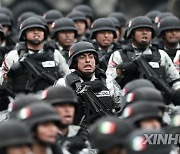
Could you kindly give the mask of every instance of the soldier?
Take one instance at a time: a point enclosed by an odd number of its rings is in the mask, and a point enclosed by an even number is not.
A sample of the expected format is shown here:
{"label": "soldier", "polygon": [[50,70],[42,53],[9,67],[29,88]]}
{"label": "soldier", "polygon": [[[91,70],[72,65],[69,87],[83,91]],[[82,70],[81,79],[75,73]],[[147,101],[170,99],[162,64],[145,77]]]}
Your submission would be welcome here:
{"label": "soldier", "polygon": [[46,23],[48,24],[48,29],[50,33],[52,25],[52,24],[54,21],[63,17],[63,15],[60,11],[56,10],[50,10],[46,12],[45,12],[43,16],[43,18],[44,18]]}
{"label": "soldier", "polygon": [[126,43],[125,39],[124,41],[125,28],[127,20],[127,16],[123,13],[119,12],[114,12],[110,13],[108,17],[112,17],[117,19],[119,21],[120,33],[120,38],[119,43],[122,44]]}
{"label": "soldier", "polygon": [[180,21],[177,17],[173,16],[169,16],[171,17],[167,17],[161,20],[158,25],[159,34],[158,35],[160,39],[160,41],[159,48],[165,51],[167,51],[166,52],[175,64],[175,66],[176,64],[178,71],[180,67],[179,62],[180,64],[180,57],[178,56],[180,51],[180,43],[179,45],[180,37]]}
{"label": "soldier", "polygon": [[137,128],[146,129],[159,129],[161,128],[162,120],[162,113],[159,112],[158,108],[152,105],[148,102],[144,101],[138,101],[138,102],[130,104],[126,107],[122,113],[122,117],[126,119],[128,121],[132,122]]}
{"label": "soldier", "polygon": [[[21,43],[16,50],[11,51],[6,57],[2,65],[3,78],[1,78],[1,84],[3,81],[3,79],[7,80],[7,76],[13,80],[13,85],[12,85],[14,93],[38,92],[36,91],[42,90],[51,85],[55,82],[55,80],[62,76],[66,75],[70,73],[68,66],[64,58],[59,51],[55,49],[54,45],[46,43],[43,48],[44,41],[46,38],[46,29],[43,22],[39,19],[35,17],[30,17],[23,22],[20,28],[19,41],[25,41],[25,43]],[[36,84],[36,83],[40,81],[40,84]],[[27,60],[29,57],[29,61]]]}
{"label": "soldier", "polygon": [[29,94],[27,95],[20,95],[18,96],[11,102],[10,103],[8,106],[8,111],[10,120],[11,119],[17,119],[17,114],[19,111],[20,110],[26,106],[31,105],[29,104],[39,103],[41,102],[41,98],[38,96],[33,94]]}
{"label": "soldier", "polygon": [[56,42],[58,47],[58,49],[64,57],[66,60],[67,61],[68,61],[69,55],[69,50],[72,45],[75,41],[75,39],[77,36],[77,31],[74,23],[73,20],[72,20],[68,18],[63,18],[56,20],[52,25],[52,30],[51,34],[52,40],[53,38]]}
{"label": "soldier", "polygon": [[120,47],[117,44],[113,43],[115,41],[113,40],[117,38],[116,30],[114,25],[110,19],[106,18],[100,18],[96,20],[95,20],[92,25],[91,28],[91,32],[90,39],[93,40],[93,44],[98,52],[99,58],[99,67],[105,71],[106,71],[107,67],[108,61],[112,53]]}
{"label": "soldier", "polygon": [[58,115],[61,122],[61,125],[58,126],[59,131],[58,136],[58,142],[59,144],[62,148],[63,153],[82,153],[88,150],[88,144],[87,137],[88,133],[86,129],[82,127],[77,125],[73,125],[73,124],[75,113],[78,114],[79,109],[78,111],[77,109],[79,106],[77,97],[75,93],[71,88],[62,86],[57,86],[53,87],[50,87],[47,89],[43,91],[43,99],[49,104],[53,105]]}
{"label": "soldier", "polygon": [[18,121],[10,120],[7,121],[2,123],[0,123],[0,153],[3,154],[29,154],[33,151],[31,151],[32,139],[29,132],[27,127]]}
{"label": "soldier", "polygon": [[96,149],[98,154],[124,154],[126,153],[125,144],[125,140],[129,133],[133,130],[133,126],[129,123],[122,119],[120,119],[113,117],[104,117],[106,118],[102,118],[95,122],[90,128],[90,140],[92,147]]}
{"label": "soldier", "polygon": [[[95,99],[97,96],[106,107],[105,108],[110,110],[115,109],[113,108],[119,109],[119,103],[121,95],[121,93],[120,89],[118,85],[113,83],[109,86],[110,88],[110,92],[109,90],[106,86],[106,77],[103,71],[96,67],[98,63],[98,54],[94,47],[91,43],[82,41],[75,44],[71,47],[70,52],[71,54],[68,62],[69,66],[70,69],[74,69],[75,71],[65,77],[58,80],[57,85],[69,86],[73,88],[75,91],[79,88],[80,89],[84,86],[90,86],[90,89],[96,94]],[[86,96],[85,99],[87,98],[88,99]]]}
{"label": "soldier", "polygon": [[[149,63],[150,67],[157,73],[159,79],[160,77],[163,82],[163,78],[172,88],[172,89],[176,90],[180,89],[179,73],[178,72],[175,67],[170,58],[165,51],[157,49],[157,48],[151,45],[151,41],[154,35],[154,31],[153,28],[152,23],[149,18],[141,16],[133,18],[129,23],[128,26],[127,37],[130,39],[131,43],[130,43],[126,46],[122,47],[122,51],[117,51],[112,54],[108,64],[108,68],[106,72],[106,73],[108,77],[108,81],[109,83],[112,78],[120,77],[120,84],[123,88],[125,84],[135,79],[140,78],[140,73],[144,73],[143,72],[139,72],[138,68],[139,68],[135,61],[137,61],[137,59],[143,55],[149,55],[150,59],[146,59]],[[141,77],[143,78],[143,74]],[[179,94],[176,95],[179,96]]]}
{"label": "soldier", "polygon": [[48,153],[55,154],[61,154],[61,149],[57,146],[56,139],[58,131],[58,127],[60,124],[59,118],[56,113],[54,109],[49,105],[44,102],[41,103],[33,104],[32,104],[21,109],[18,114],[18,119],[20,120],[29,127],[30,131],[31,134],[34,140],[32,147],[33,154],[50,154]]}
{"label": "soldier", "polygon": [[90,32],[90,28],[93,22],[94,18],[94,14],[92,8],[90,6],[82,4],[78,5],[72,9],[74,10],[72,11],[79,11],[83,13],[85,14],[83,15],[85,15],[88,27],[87,31],[86,32],[86,38],[89,39]]}
{"label": "soldier", "polygon": [[73,11],[71,12],[66,16],[69,18],[73,20],[75,24],[77,31],[77,36],[76,40],[77,42],[80,41],[86,41],[87,39],[85,36],[88,26],[85,15],[84,14],[84,13],[77,11]]}

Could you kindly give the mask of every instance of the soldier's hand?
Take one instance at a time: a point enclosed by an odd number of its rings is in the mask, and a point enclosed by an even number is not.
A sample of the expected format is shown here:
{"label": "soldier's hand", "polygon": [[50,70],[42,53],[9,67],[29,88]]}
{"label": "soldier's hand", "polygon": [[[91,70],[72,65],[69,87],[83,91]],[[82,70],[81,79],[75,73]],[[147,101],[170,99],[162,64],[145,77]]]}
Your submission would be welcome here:
{"label": "soldier's hand", "polygon": [[123,63],[119,65],[118,64],[116,70],[120,71],[118,72],[116,73],[119,73],[121,75],[124,73],[129,74],[133,74],[138,72],[138,67],[136,63],[134,62],[125,62]]}
{"label": "soldier's hand", "polygon": [[172,94],[172,101],[174,105],[180,105],[180,90],[174,90]]}
{"label": "soldier's hand", "polygon": [[13,76],[22,72],[23,68],[22,64],[18,63],[20,62],[15,62],[17,63],[14,63],[7,74],[7,76],[12,78]]}
{"label": "soldier's hand", "polygon": [[83,137],[79,136],[73,136],[75,137],[71,137],[67,139],[69,143],[68,146],[70,152],[79,151],[80,151],[84,148],[86,148],[85,139]]}

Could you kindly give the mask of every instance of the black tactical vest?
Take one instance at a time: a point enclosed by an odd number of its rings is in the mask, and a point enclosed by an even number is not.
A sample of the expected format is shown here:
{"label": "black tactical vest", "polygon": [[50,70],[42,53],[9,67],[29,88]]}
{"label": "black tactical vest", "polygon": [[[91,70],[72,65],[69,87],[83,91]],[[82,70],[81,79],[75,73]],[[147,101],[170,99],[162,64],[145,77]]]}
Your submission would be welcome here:
{"label": "black tactical vest", "polygon": [[[152,58],[150,62],[158,63],[159,64],[159,68],[153,68],[154,71],[158,74],[159,78],[161,78],[165,80],[166,79],[165,68],[160,65],[161,57],[160,53],[158,52],[158,48],[155,46],[154,46],[150,47],[150,48],[152,52]],[[127,46],[123,46],[119,53],[120,53],[121,57],[123,62],[128,62],[133,60],[136,56],[134,51],[134,47],[133,49],[132,45],[125,45]],[[141,78],[145,78],[142,76],[141,77],[141,72],[136,72],[138,73],[131,75],[133,74],[125,74],[119,81],[118,79],[116,80],[120,82],[118,82],[123,89],[124,85],[131,81],[135,79]]]}
{"label": "black tactical vest", "polygon": [[[44,90],[46,88],[51,85],[46,79],[42,78],[39,79],[34,83],[30,86],[31,87],[29,90],[29,86],[30,84],[37,76],[32,76],[32,71],[25,67],[23,67],[23,71],[15,76],[14,75],[13,82],[13,86],[14,92],[18,92],[17,93],[21,92],[25,93],[32,92],[36,92],[40,90]],[[46,73],[52,76],[56,79],[60,78],[58,67],[56,65],[54,59],[54,53],[51,51],[47,51],[43,53],[28,54],[27,57],[31,59],[34,63],[40,66],[44,69]]]}

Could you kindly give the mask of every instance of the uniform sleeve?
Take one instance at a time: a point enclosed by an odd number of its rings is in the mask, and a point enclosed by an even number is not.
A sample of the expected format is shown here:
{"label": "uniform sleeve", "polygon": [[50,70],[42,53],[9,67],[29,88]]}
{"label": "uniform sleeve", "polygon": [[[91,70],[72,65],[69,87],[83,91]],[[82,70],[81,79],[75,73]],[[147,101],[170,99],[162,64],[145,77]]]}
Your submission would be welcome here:
{"label": "uniform sleeve", "polygon": [[0,68],[0,82],[1,86],[4,81],[4,77],[3,79],[4,74],[6,74],[9,70],[13,64],[17,62],[19,58],[19,56],[16,50],[13,50],[9,52],[6,56],[3,62],[1,67]]}
{"label": "uniform sleeve", "polygon": [[55,86],[66,86],[65,79],[64,78],[60,78],[60,80],[59,78],[55,84]]}
{"label": "uniform sleeve", "polygon": [[176,53],[175,58],[174,57],[173,62],[177,70],[180,72],[180,51],[179,49]]}
{"label": "uniform sleeve", "polygon": [[55,50],[54,54],[54,58],[59,67],[59,71],[60,73],[63,77],[71,73],[71,72],[69,68],[68,64],[67,64],[65,59],[62,55],[58,50]]}
{"label": "uniform sleeve", "polygon": [[110,76],[113,78],[116,78],[117,76],[116,70],[116,66],[122,63],[122,59],[120,55],[119,51],[115,51],[111,56],[109,60],[107,69],[106,73],[107,77]]}
{"label": "uniform sleeve", "polygon": [[165,67],[166,75],[166,79],[168,83],[173,83],[172,88],[176,90],[179,89],[180,89],[180,80],[179,80],[180,78],[179,73],[172,61],[166,52],[162,50],[159,50],[159,51],[161,55],[161,66],[164,66]]}

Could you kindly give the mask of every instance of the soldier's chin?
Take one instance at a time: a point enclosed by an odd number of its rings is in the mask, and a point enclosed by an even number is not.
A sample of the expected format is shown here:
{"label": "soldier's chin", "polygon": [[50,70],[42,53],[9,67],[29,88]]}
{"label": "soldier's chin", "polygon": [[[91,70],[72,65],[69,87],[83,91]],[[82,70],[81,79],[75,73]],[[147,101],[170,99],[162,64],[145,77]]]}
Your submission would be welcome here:
{"label": "soldier's chin", "polygon": [[150,42],[145,41],[141,41],[140,44],[141,48],[144,49],[145,49],[149,46]]}
{"label": "soldier's chin", "polygon": [[43,42],[40,40],[30,40],[32,41],[28,41],[33,45],[38,45]]}

